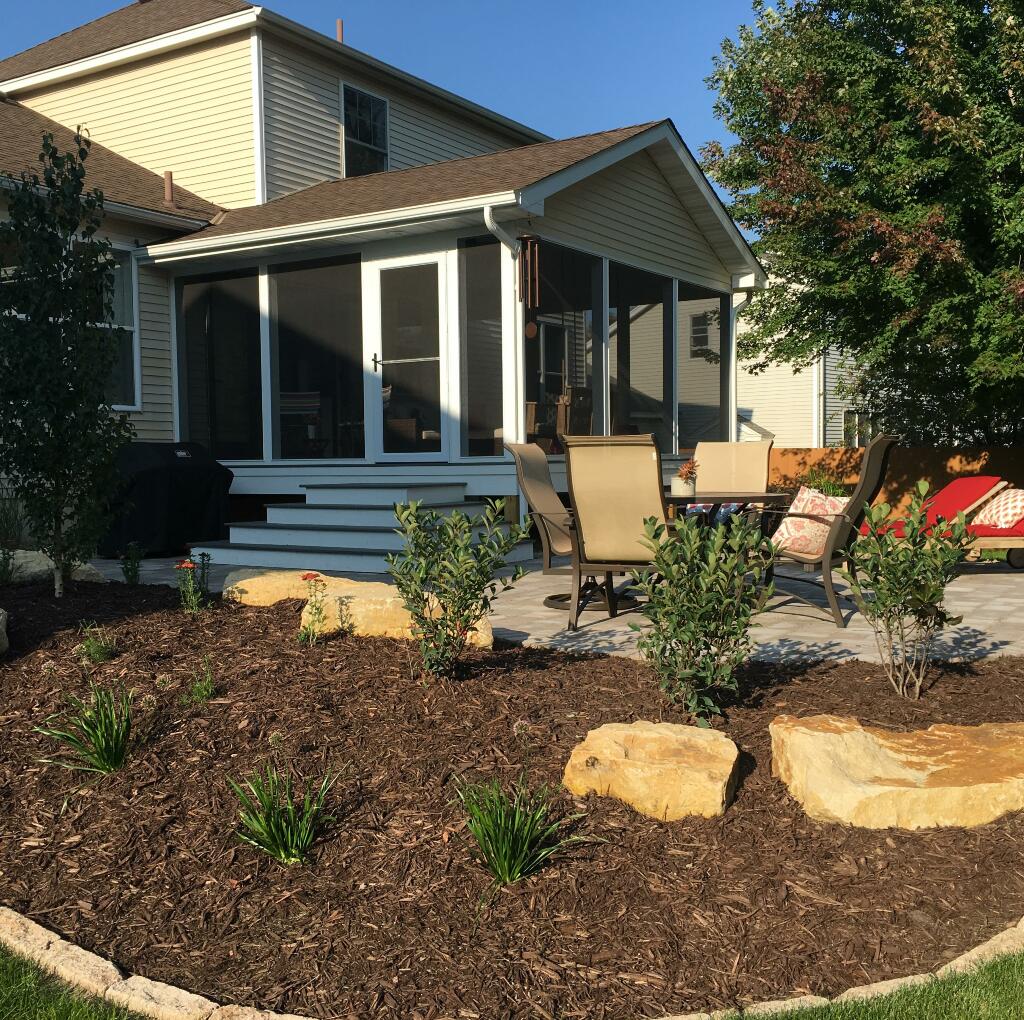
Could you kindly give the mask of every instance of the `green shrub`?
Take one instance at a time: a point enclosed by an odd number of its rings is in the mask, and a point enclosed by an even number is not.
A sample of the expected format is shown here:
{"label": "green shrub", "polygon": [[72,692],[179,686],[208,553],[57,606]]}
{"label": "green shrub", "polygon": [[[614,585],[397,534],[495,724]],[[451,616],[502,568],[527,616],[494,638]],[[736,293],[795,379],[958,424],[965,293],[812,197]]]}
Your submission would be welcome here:
{"label": "green shrub", "polygon": [[9,489],[0,486],[0,584],[11,584],[14,579],[14,551],[19,548],[22,542],[24,528],[19,503]]}
{"label": "green shrub", "polygon": [[216,691],[213,669],[209,656],[203,656],[201,671],[193,670],[192,677],[188,692],[183,696],[182,701],[186,704],[196,705],[205,704],[215,695]]}
{"label": "green shrub", "polygon": [[480,784],[464,784],[457,789],[457,796],[467,815],[467,827],[477,843],[477,856],[492,875],[496,886],[508,885],[539,871],[549,859],[570,844],[579,841],[579,837],[561,835],[565,825],[582,816],[559,819],[552,818],[551,796],[545,787],[531,793],[524,780],[520,778],[509,796],[496,781]]}
{"label": "green shrub", "polygon": [[850,585],[853,598],[873,628],[880,656],[889,682],[898,695],[915,700],[919,698],[931,658],[935,637],[949,624],[961,622],[946,611],[944,604],[945,589],[966,556],[970,540],[963,515],[938,527],[929,526],[927,518],[928,482],[919,481],[902,524],[903,538],[899,537],[893,521],[889,521],[890,505],[882,503],[867,510],[868,532],[853,541],[848,559],[849,570],[840,571]]}
{"label": "green shrub", "polygon": [[115,638],[94,622],[81,624],[83,636],[76,649],[83,658],[91,664],[96,665],[112,660],[117,655],[117,644]]}
{"label": "green shrub", "polygon": [[201,553],[193,558],[187,557],[174,566],[177,573],[179,595],[183,610],[190,615],[196,615],[209,604],[209,578],[210,554]]}
{"label": "green shrub", "polygon": [[646,543],[654,554],[651,568],[634,574],[634,586],[648,597],[641,610],[652,626],[639,631],[638,649],[659,677],[660,684],[673,700],[681,702],[701,726],[709,725],[708,716],[720,713],[719,701],[722,691],[737,689],[736,670],[750,652],[750,625],[774,590],[766,579],[774,557],[770,541],[762,535],[758,525],[741,516],[710,529],[693,517],[682,517],[667,528],[651,519],[645,522]]}
{"label": "green shrub", "polygon": [[[50,764],[56,764],[68,769],[108,774],[118,770],[124,763],[130,744],[132,725],[132,694],[123,690],[117,693],[93,684],[90,688],[90,699],[88,703],[69,696],[68,701],[72,714],[67,717],[64,729],[36,726],[35,731],[67,746],[71,752],[71,759],[43,759]],[[46,723],[57,717],[53,715]]]}
{"label": "green shrub", "polygon": [[138,543],[133,541],[128,546],[121,558],[121,570],[126,584],[135,585],[139,584],[141,561],[143,557],[143,549]]}
{"label": "green shrub", "polygon": [[815,490],[829,496],[844,497],[849,496],[849,487],[822,467],[817,466],[812,468],[797,480],[799,484]]}
{"label": "green shrub", "polygon": [[275,765],[269,762],[262,774],[258,771],[242,784],[228,780],[240,803],[240,839],[284,864],[297,864],[302,862],[320,834],[335,819],[324,812],[326,798],[337,776],[325,775],[316,794],[308,787],[300,803],[296,798],[290,774],[282,777]]}
{"label": "green shrub", "polygon": [[503,500],[490,502],[483,514],[471,517],[460,510],[445,516],[432,509],[421,509],[419,502],[395,506],[405,547],[401,554],[388,554],[388,569],[411,616],[426,673],[439,677],[451,676],[465,650],[469,637],[481,620],[487,616],[498,591],[506,591],[524,574],[518,566],[509,577],[497,577],[509,554],[527,535],[526,529],[503,522]]}

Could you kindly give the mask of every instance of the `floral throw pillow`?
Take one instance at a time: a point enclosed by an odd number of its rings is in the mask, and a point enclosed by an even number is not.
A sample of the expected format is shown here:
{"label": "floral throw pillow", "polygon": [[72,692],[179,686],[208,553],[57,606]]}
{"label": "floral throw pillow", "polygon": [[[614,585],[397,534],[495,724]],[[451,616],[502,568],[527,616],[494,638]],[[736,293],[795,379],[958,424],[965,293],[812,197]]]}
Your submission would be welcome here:
{"label": "floral throw pillow", "polygon": [[[843,512],[850,500],[846,497],[829,496],[803,485],[799,490],[782,522],[771,539],[778,550],[810,556],[822,556],[832,521],[831,516]],[[825,522],[793,516],[797,514],[810,514],[824,517]]]}
{"label": "floral throw pillow", "polygon": [[999,494],[989,503],[981,509],[973,519],[973,524],[1002,529],[1011,529],[1024,518],[1024,490],[1016,489],[1007,489]]}

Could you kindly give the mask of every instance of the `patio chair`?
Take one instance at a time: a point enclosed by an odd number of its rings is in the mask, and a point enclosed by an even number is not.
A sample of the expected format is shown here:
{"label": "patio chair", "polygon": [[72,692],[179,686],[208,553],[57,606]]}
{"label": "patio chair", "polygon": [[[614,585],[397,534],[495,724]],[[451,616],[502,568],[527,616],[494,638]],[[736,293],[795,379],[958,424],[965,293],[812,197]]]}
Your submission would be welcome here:
{"label": "patio chair", "polygon": [[[553,557],[572,557],[572,545],[569,533],[570,527],[570,514],[562,502],[552,482],[547,458],[543,450],[535,443],[509,443],[504,445],[512,456],[515,463],[518,484],[526,499],[532,519],[540,536],[542,548],[542,571],[546,574],[570,574],[572,569],[568,566],[554,567]],[[560,597],[568,600],[568,595]]]}
{"label": "patio chair", "polygon": [[773,440],[755,442],[698,442],[694,452],[694,459],[697,464],[696,495],[704,493],[724,493],[767,492],[770,453],[773,445]]}
{"label": "patio chair", "polygon": [[[848,571],[854,568],[848,556],[848,549],[863,523],[867,506],[871,505],[877,497],[885,481],[890,453],[897,442],[896,437],[884,434],[877,437],[865,448],[859,478],[843,512],[822,515],[770,509],[764,511],[766,515],[779,514],[827,525],[828,529],[821,551],[804,553],[776,546],[776,563],[789,561],[807,567],[821,569],[821,582],[806,577],[787,575],[787,579],[817,586],[824,590],[829,609],[829,614],[837,627],[845,628],[847,624],[839,604],[839,597],[835,589],[833,571],[845,561]],[[816,604],[794,593],[786,593],[808,605]],[[774,564],[767,579],[771,580],[774,573]]]}
{"label": "patio chair", "polygon": [[[563,436],[568,486],[572,515],[569,532],[572,546],[572,588],[568,628],[576,631],[582,604],[603,587],[610,617],[617,616],[618,596],[614,588],[613,575],[648,567],[653,555],[644,543],[644,521],[649,517],[666,524],[667,517],[663,486],[660,450],[654,434],[634,436]],[[584,577],[604,577],[604,584],[584,587]]]}
{"label": "patio chair", "polygon": [[[925,506],[928,527],[934,527],[940,520],[954,521],[961,512],[967,517],[987,504],[1009,484],[998,476],[966,475],[954,479],[927,499]],[[898,519],[885,527],[898,537],[903,538],[904,522]],[[861,534],[868,534],[868,527],[865,521],[859,528]]]}

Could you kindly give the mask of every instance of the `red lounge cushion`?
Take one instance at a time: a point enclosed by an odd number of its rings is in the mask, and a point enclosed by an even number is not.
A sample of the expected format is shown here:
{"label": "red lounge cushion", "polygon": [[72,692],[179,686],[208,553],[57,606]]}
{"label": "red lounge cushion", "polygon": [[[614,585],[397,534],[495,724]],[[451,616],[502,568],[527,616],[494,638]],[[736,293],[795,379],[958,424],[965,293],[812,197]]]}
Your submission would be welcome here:
{"label": "red lounge cushion", "polygon": [[968,531],[973,537],[980,538],[986,537],[1001,538],[1019,538],[1024,537],[1024,518],[1008,529],[999,528],[988,525],[982,525],[972,524],[968,525]]}
{"label": "red lounge cushion", "polygon": [[[927,520],[932,526],[940,519],[952,521],[961,512],[972,506],[994,488],[1002,479],[998,476],[977,475],[960,477],[953,480],[928,499],[926,507]],[[884,531],[893,530],[899,539],[904,537],[904,526],[902,520],[898,520],[880,530]],[[861,534],[868,534],[868,526],[866,522],[860,528]]]}

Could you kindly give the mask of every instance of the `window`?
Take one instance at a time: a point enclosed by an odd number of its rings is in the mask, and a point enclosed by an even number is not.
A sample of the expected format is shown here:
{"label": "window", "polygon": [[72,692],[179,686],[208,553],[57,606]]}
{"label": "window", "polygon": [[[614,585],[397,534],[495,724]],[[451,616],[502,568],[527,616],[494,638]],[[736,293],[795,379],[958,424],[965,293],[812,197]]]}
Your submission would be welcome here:
{"label": "window", "polygon": [[707,313],[690,315],[690,356],[703,357],[709,348],[709,318]]}
{"label": "window", "polygon": [[387,101],[346,85],[343,89],[344,123],[344,173],[347,178],[389,170],[388,147]]}
{"label": "window", "polygon": [[117,352],[108,387],[108,399],[113,407],[133,407],[137,405],[135,369],[135,348],[136,344],[134,306],[134,277],[131,255],[125,251],[113,251],[114,273],[111,325],[116,326]]}
{"label": "window", "polygon": [[844,410],[843,417],[844,442],[847,447],[865,447],[874,436],[876,432],[868,415],[862,411],[854,409]]}

